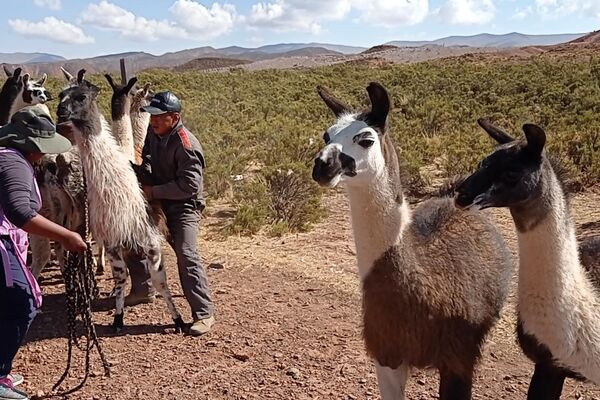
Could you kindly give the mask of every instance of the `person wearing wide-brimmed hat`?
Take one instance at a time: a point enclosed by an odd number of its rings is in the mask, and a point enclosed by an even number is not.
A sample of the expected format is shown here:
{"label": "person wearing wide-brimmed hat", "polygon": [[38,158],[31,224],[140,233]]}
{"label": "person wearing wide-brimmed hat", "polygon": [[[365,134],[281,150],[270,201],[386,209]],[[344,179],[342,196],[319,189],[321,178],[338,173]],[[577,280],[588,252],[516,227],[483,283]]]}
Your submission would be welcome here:
{"label": "person wearing wide-brimmed hat", "polygon": [[70,150],[71,143],[68,139],[56,133],[55,126],[45,106],[38,105],[25,107],[14,114],[9,124],[0,128],[0,400],[10,399],[19,400],[28,399],[27,395],[15,387],[24,380],[19,374],[11,374],[13,360],[36,313],[41,304],[41,291],[35,279],[26,264],[28,244],[28,233],[39,235],[59,242],[68,251],[83,252],[88,247],[79,234],[54,223],[38,214],[41,204],[41,199],[33,171],[32,164],[41,159],[44,154],[56,154]]}

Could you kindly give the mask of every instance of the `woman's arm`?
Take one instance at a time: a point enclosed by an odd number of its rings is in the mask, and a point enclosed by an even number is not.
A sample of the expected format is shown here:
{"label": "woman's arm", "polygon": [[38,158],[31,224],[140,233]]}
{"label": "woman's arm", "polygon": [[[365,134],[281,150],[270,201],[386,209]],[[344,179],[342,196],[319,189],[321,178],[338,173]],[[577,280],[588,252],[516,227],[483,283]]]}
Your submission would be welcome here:
{"label": "woman's arm", "polygon": [[13,224],[29,233],[36,234],[59,242],[69,251],[85,251],[86,245],[80,235],[50,221],[37,213],[32,207],[31,193],[34,178],[27,161],[15,154],[3,152],[0,156],[0,205],[5,215]]}
{"label": "woman's arm", "polygon": [[86,250],[87,246],[86,244],[78,233],[71,231],[53,222],[38,214],[32,218],[22,226],[22,229],[31,234],[34,234],[48,238],[48,239],[60,242],[64,248],[68,251],[82,252]]}

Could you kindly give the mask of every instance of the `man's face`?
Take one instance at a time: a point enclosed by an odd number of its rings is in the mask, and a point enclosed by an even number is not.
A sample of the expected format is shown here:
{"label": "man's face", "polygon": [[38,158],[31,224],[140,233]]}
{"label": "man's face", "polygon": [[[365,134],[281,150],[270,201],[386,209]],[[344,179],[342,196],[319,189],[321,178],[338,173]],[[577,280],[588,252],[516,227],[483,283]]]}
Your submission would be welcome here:
{"label": "man's face", "polygon": [[154,132],[158,135],[161,136],[168,134],[176,125],[179,121],[179,113],[165,113],[163,114],[155,115],[151,115],[150,122]]}

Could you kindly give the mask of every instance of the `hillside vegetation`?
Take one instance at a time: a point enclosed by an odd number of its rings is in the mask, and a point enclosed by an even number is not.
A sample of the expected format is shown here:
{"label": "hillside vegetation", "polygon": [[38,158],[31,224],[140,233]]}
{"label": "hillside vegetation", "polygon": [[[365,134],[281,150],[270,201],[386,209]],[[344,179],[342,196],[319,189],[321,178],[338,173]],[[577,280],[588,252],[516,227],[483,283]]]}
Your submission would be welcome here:
{"label": "hillside vegetation", "polygon": [[[254,233],[267,223],[274,234],[307,229],[323,215],[320,206],[321,191],[310,178],[312,160],[322,145],[322,134],[334,118],[315,92],[318,84],[326,86],[347,103],[357,107],[367,106],[368,100],[365,89],[369,81],[378,80],[390,91],[394,105],[390,120],[390,130],[399,148],[405,188],[418,197],[430,183],[430,176],[421,172],[432,168],[444,177],[472,171],[481,158],[493,148],[493,143],[476,124],[477,117],[486,116],[515,135],[522,136],[520,126],[527,121],[541,124],[549,134],[549,149],[557,155],[570,173],[572,187],[583,187],[595,184],[600,176],[600,91],[598,85],[600,65],[597,61],[543,60],[485,63],[461,58],[415,64],[385,65],[375,69],[357,65],[339,65],[307,70],[271,70],[248,72],[235,68],[225,73],[146,71],[139,75],[140,83],[152,82],[154,90],[172,90],[183,100],[185,124],[198,136],[204,147],[207,159],[206,192],[210,201],[225,197],[237,207],[237,213],[227,233]],[[107,112],[111,92],[102,75],[93,75],[88,78],[102,87],[101,102]],[[50,87],[55,94],[64,81],[50,80]]]}

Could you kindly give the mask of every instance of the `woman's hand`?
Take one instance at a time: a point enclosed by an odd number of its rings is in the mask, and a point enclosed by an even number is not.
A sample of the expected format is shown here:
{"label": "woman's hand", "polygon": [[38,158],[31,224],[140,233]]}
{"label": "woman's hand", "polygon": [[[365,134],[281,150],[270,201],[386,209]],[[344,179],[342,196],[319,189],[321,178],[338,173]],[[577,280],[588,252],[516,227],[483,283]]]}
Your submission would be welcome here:
{"label": "woman's hand", "polygon": [[60,241],[63,247],[68,251],[76,252],[81,253],[87,249],[87,245],[80,235],[77,233],[72,231],[68,231],[64,238]]}

